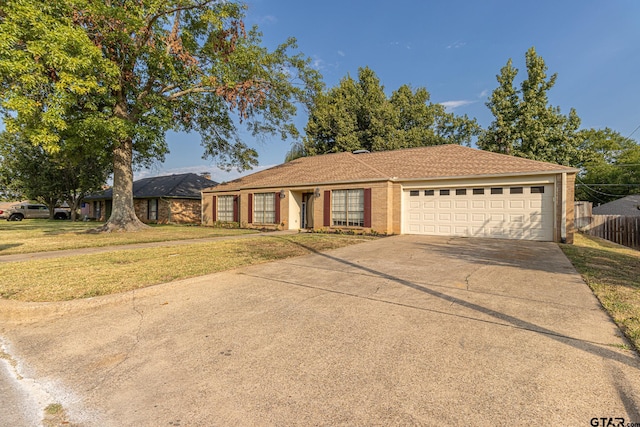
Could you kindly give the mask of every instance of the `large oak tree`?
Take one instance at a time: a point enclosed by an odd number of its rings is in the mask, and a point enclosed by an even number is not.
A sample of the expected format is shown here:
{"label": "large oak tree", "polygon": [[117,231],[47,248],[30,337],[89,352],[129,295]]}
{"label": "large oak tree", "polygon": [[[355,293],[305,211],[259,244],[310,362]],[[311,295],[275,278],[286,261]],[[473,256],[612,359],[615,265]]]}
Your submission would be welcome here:
{"label": "large oak tree", "polygon": [[132,196],[133,166],[163,158],[167,151],[165,136],[168,131],[199,132],[205,155],[214,158],[222,167],[248,169],[257,164],[257,153],[238,137],[237,127],[240,121],[254,134],[278,134],[284,138],[297,134],[291,120],[296,111],[296,102],[307,102],[320,87],[319,74],[309,66],[308,58],[292,51],[296,46],[292,38],[271,51],[262,46],[258,29],[246,30],[244,24],[244,6],[237,1],[197,0],[5,0],[0,7],[0,105],[7,131],[20,135],[52,152],[59,151],[64,132],[90,136],[84,143],[98,147],[112,156],[114,177],[112,214],[102,230],[139,230],[143,225],[135,215]]}

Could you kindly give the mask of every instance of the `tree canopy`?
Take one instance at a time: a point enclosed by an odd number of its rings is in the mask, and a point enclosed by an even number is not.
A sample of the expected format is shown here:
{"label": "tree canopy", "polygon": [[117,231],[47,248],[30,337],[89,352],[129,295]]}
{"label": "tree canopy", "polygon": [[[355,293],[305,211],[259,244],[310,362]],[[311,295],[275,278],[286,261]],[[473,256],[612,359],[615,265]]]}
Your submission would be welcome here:
{"label": "tree canopy", "polygon": [[494,116],[494,120],[478,139],[479,149],[565,165],[577,166],[581,162],[580,141],[577,131],[580,125],[580,120],[575,110],[571,109],[568,116],[561,114],[560,108],[549,105],[548,92],[555,84],[558,75],[547,76],[547,66],[532,46],[526,53],[527,76],[517,89],[514,81],[519,71],[513,67],[511,58],[497,76],[498,86],[492,93],[487,105]]}
{"label": "tree canopy", "polygon": [[165,136],[169,130],[200,133],[205,155],[227,168],[248,169],[257,164],[257,153],[240,139],[237,130],[240,123],[247,126],[252,134],[278,134],[282,137],[298,136],[292,121],[298,103],[306,103],[321,86],[319,74],[309,66],[309,60],[300,53],[290,53],[296,49],[295,40],[290,39],[271,51],[261,45],[261,36],[256,28],[247,30],[244,25],[244,6],[238,1],[188,0],[91,1],[87,0],[6,0],[0,9],[0,107],[8,133],[19,133],[29,141],[52,153],[59,150],[66,132],[109,154],[113,160],[114,194],[112,215],[103,230],[136,229],[142,227],[133,210],[133,164],[143,165],[162,158],[167,152]]}
{"label": "tree canopy", "polygon": [[580,148],[584,155],[584,159],[581,172],[578,176],[576,194],[577,200],[587,200],[598,204],[610,201],[632,194],[640,193],[640,145],[634,140],[626,137],[608,128],[596,130],[592,129],[579,131],[582,140]]}
{"label": "tree canopy", "polygon": [[337,86],[319,94],[311,107],[303,141],[304,152],[309,155],[364,149],[372,151],[380,151],[450,143],[470,144],[472,137],[480,131],[476,120],[446,112],[442,105],[430,103],[430,93],[424,88],[412,89],[407,85],[402,86],[387,97],[383,86],[374,72],[369,67],[359,68],[357,81],[349,76],[344,77]]}
{"label": "tree canopy", "polygon": [[63,140],[57,152],[50,152],[41,145],[30,143],[22,135],[4,132],[0,133],[0,185],[16,197],[40,201],[49,207],[51,219],[55,207],[65,201],[71,209],[71,219],[75,220],[79,206],[85,196],[100,189],[106,183],[111,171],[111,159],[108,153],[91,151],[92,145],[77,145]]}

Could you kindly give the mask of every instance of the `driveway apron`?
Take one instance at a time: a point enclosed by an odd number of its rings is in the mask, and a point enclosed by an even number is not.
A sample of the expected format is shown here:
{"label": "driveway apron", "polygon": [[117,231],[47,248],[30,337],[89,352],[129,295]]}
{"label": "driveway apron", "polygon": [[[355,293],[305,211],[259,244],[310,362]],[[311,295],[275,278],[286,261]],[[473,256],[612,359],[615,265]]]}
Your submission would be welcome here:
{"label": "driveway apron", "polygon": [[552,243],[415,236],[394,236],[321,253],[160,285],[116,296],[57,304],[17,304],[4,301],[0,307],[0,332],[17,364],[20,376],[38,383],[54,402],[62,403],[74,425],[100,426],[321,425],[505,425],[515,423],[543,425],[590,425],[594,417],[640,423],[640,361],[558,247]]}

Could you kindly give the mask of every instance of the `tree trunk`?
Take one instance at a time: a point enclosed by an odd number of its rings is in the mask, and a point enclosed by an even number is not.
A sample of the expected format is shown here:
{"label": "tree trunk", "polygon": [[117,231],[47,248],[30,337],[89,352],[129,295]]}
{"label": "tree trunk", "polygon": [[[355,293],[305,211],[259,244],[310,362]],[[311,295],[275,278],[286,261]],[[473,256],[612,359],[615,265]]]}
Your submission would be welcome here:
{"label": "tree trunk", "polygon": [[73,197],[72,202],[70,205],[71,206],[70,217],[71,222],[75,222],[77,219],[77,212],[79,208],[79,206],[82,200],[83,196],[75,196],[77,197]]}
{"label": "tree trunk", "polygon": [[141,222],[135,214],[133,199],[133,172],[132,168],[133,150],[133,144],[130,138],[121,142],[114,150],[114,174],[112,211],[111,215],[107,222],[102,226],[94,230],[97,232],[129,232],[140,231],[149,227]]}

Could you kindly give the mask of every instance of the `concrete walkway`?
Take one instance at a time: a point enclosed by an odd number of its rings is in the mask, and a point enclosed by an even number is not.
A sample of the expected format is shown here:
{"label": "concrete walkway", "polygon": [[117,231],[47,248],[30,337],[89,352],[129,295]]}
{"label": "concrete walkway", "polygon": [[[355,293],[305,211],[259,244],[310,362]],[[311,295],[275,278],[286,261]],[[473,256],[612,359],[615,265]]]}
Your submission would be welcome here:
{"label": "concrete walkway", "polygon": [[[625,348],[626,342],[557,245],[550,243],[434,237],[396,236],[329,251],[147,288],[117,296],[61,303],[55,315],[17,321],[0,317],[0,330],[23,378],[37,383],[68,411],[72,423],[79,426],[344,425],[591,425],[592,418],[624,418],[625,424],[640,421],[640,358]],[[22,305],[31,313],[51,304]]]}

